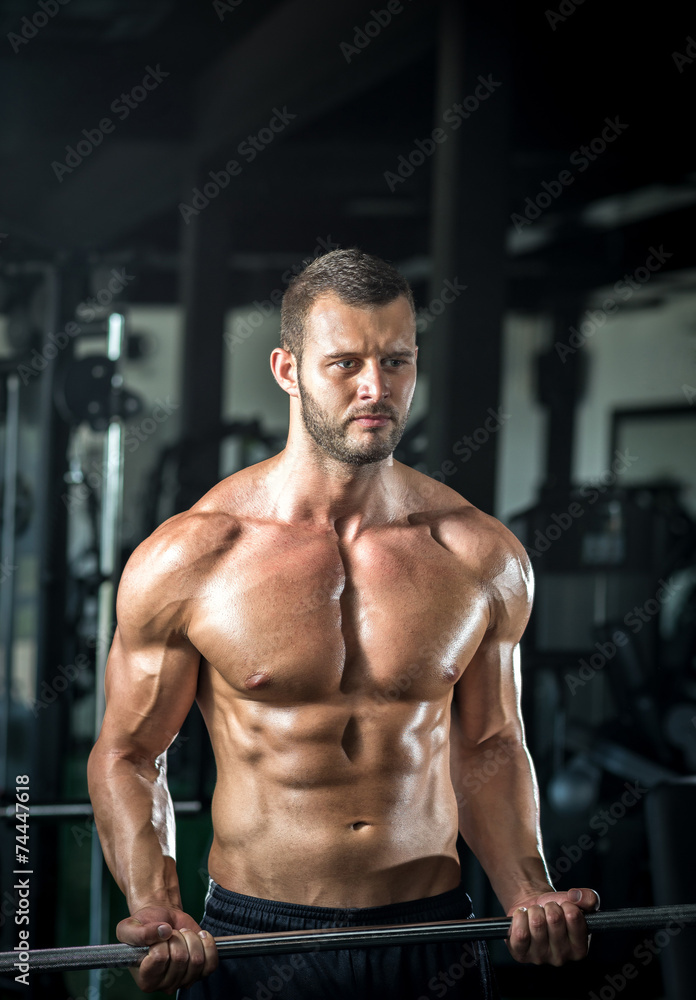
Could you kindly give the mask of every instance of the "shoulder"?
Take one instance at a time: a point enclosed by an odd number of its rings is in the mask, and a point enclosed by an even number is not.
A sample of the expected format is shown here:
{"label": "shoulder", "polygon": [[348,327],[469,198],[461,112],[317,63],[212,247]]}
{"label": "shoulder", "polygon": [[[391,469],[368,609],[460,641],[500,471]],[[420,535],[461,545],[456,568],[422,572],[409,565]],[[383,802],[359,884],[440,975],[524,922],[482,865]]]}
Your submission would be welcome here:
{"label": "shoulder", "polygon": [[489,597],[492,621],[511,615],[527,624],[533,596],[533,575],[530,560],[523,545],[509,529],[494,517],[481,511],[450,488],[416,472],[419,480],[411,480],[421,496],[427,501],[422,510],[410,516],[411,522],[427,522],[433,538],[462,561],[462,566],[476,578]]}
{"label": "shoulder", "polygon": [[209,501],[168,519],[136,548],[127,562],[120,581],[117,602],[117,616],[120,628],[130,625],[140,630],[152,628],[157,633],[166,625],[169,629],[186,630],[186,609],[201,589],[201,584],[215,569],[216,562],[232,547],[241,530],[239,519]]}

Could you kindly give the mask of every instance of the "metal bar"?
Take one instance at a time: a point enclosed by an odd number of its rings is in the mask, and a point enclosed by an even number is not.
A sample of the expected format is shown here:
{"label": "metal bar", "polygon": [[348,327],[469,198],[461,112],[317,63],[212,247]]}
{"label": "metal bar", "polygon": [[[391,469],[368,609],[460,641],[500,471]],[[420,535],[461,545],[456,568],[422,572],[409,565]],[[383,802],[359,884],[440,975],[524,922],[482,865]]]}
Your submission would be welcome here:
{"label": "metal bar", "polygon": [[[82,816],[87,817],[93,816],[93,806],[89,803],[60,803],[40,805],[32,804],[30,808],[31,819],[69,819]],[[203,804],[200,800],[174,802],[174,811],[178,814],[194,814],[203,811]],[[16,809],[14,804],[8,806],[0,807],[0,819],[15,821]]]}
{"label": "metal bar", "polygon": [[[437,941],[502,939],[508,935],[512,918],[502,917],[414,924],[351,928],[333,928],[305,931],[225,936],[215,938],[220,958],[226,958],[262,954],[268,955],[365,947],[416,944]],[[9,971],[22,964],[28,965],[28,971],[130,967],[139,965],[149,949],[122,944],[108,944],[21,952],[0,953],[0,971]],[[683,926],[696,924],[696,903],[647,908],[634,908],[585,914],[589,931],[646,929],[666,926],[673,923]]]}

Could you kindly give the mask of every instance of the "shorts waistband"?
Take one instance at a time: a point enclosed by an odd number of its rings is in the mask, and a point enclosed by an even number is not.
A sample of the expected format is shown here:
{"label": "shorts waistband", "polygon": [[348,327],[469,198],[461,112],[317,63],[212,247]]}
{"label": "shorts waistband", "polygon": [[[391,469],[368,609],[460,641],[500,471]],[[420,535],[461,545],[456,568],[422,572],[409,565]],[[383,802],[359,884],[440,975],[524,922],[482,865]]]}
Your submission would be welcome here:
{"label": "shorts waistband", "polygon": [[224,888],[210,878],[205,904],[206,914],[223,919],[234,909],[243,908],[248,911],[286,917],[357,926],[363,925],[418,922],[430,919],[470,919],[473,915],[471,899],[461,885],[437,895],[377,906],[344,908],[306,905],[249,896]]}

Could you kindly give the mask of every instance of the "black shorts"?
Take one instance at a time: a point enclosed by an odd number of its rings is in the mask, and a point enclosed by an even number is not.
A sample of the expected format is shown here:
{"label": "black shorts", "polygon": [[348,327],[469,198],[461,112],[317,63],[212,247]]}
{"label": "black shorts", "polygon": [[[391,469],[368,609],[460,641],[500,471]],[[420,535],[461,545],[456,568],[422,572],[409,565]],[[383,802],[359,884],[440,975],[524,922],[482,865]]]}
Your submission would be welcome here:
{"label": "black shorts", "polygon": [[[425,1000],[465,998],[469,1000],[495,1000],[498,996],[485,943],[473,941],[378,947],[272,956],[256,956],[222,959],[215,973],[178,994],[180,1000],[317,1000]],[[201,926],[216,936],[234,934],[437,921],[473,917],[471,899],[461,887],[424,899],[375,907],[346,909],[298,905],[246,896],[222,888],[211,880]]]}

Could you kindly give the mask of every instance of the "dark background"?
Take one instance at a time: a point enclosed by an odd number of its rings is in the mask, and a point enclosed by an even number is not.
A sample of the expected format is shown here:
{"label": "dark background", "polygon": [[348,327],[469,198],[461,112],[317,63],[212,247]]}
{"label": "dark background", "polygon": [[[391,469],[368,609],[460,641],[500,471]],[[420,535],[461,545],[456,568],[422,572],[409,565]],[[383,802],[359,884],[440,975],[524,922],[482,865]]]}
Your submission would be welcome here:
{"label": "dark background", "polygon": [[[696,81],[696,19],[680,4],[575,3],[321,2],[317,0],[68,0],[0,2],[0,323],[2,487],[0,784],[2,788],[0,943],[5,951],[16,944],[12,883],[15,775],[28,774],[31,786],[32,944],[41,947],[110,939],[124,904],[100,869],[88,811],[84,767],[98,721],[103,653],[110,637],[112,588],[130,551],[163,518],[190,505],[220,477],[283,447],[286,407],[265,366],[278,329],[277,305],[294,269],[333,246],[357,246],[393,261],[413,283],[419,309],[421,387],[398,457],[450,485],[510,525],[529,548],[539,590],[524,650],[525,718],[539,776],[546,853],[559,886],[595,885],[606,909],[694,900],[693,828],[696,755],[694,556],[696,400],[693,98]],[[693,931],[660,938],[654,932],[596,935],[588,962],[560,970],[513,966],[501,946],[493,949],[505,997],[687,996]],[[213,769],[200,719],[195,711],[169,754],[186,900],[194,914],[202,907]],[[101,982],[76,974],[0,984],[2,997],[134,996],[126,975]],[[463,858],[477,913],[498,912],[475,864]],[[108,424],[120,429],[123,463],[104,460]]]}

